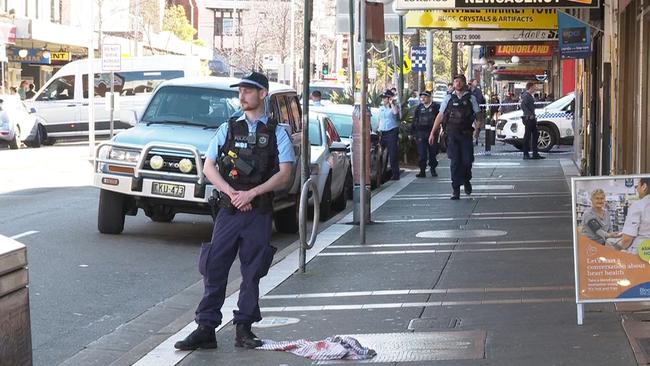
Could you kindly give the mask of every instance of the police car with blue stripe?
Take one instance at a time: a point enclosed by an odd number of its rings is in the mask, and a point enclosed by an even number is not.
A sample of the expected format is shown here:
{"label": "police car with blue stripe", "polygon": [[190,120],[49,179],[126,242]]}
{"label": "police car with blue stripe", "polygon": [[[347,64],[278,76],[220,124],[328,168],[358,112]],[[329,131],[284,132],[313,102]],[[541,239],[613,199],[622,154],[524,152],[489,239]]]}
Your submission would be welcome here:
{"label": "police car with blue stripe", "polygon": [[[546,152],[550,151],[555,145],[572,145],[574,138],[574,117],[575,94],[571,92],[565,96],[542,108],[536,109],[536,114],[539,133],[538,146],[539,151]],[[522,149],[524,133],[525,128],[522,119],[522,110],[512,112],[503,114],[498,118],[496,136],[498,141],[502,141],[512,145],[518,149]]]}

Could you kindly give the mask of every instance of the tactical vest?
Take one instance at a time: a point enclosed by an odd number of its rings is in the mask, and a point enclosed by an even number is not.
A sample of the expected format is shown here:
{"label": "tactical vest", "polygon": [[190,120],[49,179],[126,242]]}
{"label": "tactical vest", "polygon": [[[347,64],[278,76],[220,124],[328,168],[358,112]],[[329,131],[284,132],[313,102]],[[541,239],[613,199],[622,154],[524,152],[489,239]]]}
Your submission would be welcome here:
{"label": "tactical vest", "polygon": [[[248,123],[244,120],[237,121],[234,117],[228,121],[228,132],[226,140],[219,153],[220,172],[225,181],[235,190],[249,190],[265,182],[279,171],[276,132],[277,122],[271,119],[265,124],[258,121],[255,135],[249,135]],[[256,197],[253,201],[253,206],[270,210],[272,206],[272,192]],[[245,169],[241,169],[247,165],[252,168],[247,175]],[[237,156],[233,165],[232,155]],[[237,159],[241,159],[238,169]]]}
{"label": "tactical vest", "polygon": [[473,123],[475,119],[475,115],[471,101],[472,93],[467,93],[460,98],[459,98],[456,93],[453,93],[445,111],[445,122],[447,131],[462,132],[473,131]]}
{"label": "tactical vest", "polygon": [[424,104],[420,104],[417,108],[417,117],[413,122],[415,126],[416,131],[421,132],[425,132],[429,133],[432,129],[434,120],[437,114],[437,110],[432,102],[428,108]]}

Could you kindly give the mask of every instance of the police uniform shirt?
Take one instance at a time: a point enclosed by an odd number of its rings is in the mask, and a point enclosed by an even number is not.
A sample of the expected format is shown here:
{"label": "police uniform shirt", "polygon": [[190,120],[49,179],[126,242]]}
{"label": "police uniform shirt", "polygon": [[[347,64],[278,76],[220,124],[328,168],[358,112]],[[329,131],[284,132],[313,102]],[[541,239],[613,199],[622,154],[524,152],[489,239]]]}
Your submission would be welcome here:
{"label": "police uniform shirt", "polygon": [[[444,98],[440,105],[439,113],[444,113],[448,105],[452,98],[452,94],[447,94]],[[480,111],[479,105],[474,95],[471,95],[470,99],[474,113],[479,113]],[[466,95],[467,94],[471,94],[470,92],[466,90],[461,96],[459,99]]]}
{"label": "police uniform shirt", "polygon": [[634,237],[632,244],[626,251],[630,253],[637,253],[637,249],[641,242],[647,239],[650,239],[650,195],[647,195],[642,199],[632,204],[628,210],[622,232],[623,234]]}
{"label": "police uniform shirt", "polygon": [[397,120],[397,115],[393,113],[392,106],[387,107],[383,105],[379,108],[379,114],[380,118],[379,129],[381,131],[389,131],[400,126]]}
{"label": "police uniform shirt", "polygon": [[[278,163],[287,163],[295,161],[295,157],[292,143],[286,130],[280,126],[276,126],[276,133],[278,156]],[[214,161],[217,161],[217,155],[219,148],[225,144],[228,133],[228,123],[226,122],[220,126],[210,143],[205,157]],[[264,115],[252,123],[247,120],[245,114],[240,117],[236,120],[239,121],[245,120],[248,124],[249,134],[254,135],[256,132],[257,122],[268,123],[268,116]]]}
{"label": "police uniform shirt", "polygon": [[[430,121],[428,121],[430,125],[429,130],[433,127],[433,124],[437,115],[439,108],[433,101],[428,106],[422,103],[421,103],[416,107],[415,114],[419,120],[423,116],[421,115],[431,113],[432,117]],[[411,132],[413,133],[417,132],[419,127],[420,123],[414,119],[413,123],[411,125]]]}

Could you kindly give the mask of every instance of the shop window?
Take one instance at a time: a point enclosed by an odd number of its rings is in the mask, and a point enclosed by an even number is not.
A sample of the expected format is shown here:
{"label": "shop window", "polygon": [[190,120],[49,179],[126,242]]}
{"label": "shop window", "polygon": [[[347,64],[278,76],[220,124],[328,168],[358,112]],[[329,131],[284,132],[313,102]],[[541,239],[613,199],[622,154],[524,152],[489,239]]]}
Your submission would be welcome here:
{"label": "shop window", "polygon": [[231,11],[218,10],[215,12],[214,31],[214,36],[230,36],[234,35],[241,36],[241,18],[239,17],[235,18],[235,14]]}
{"label": "shop window", "polygon": [[50,0],[50,18],[51,22],[57,23],[61,23],[61,0]]}
{"label": "shop window", "polygon": [[47,86],[43,92],[36,98],[37,101],[60,100],[67,100],[74,99],[75,80],[75,76],[65,76],[59,78],[55,80]]}

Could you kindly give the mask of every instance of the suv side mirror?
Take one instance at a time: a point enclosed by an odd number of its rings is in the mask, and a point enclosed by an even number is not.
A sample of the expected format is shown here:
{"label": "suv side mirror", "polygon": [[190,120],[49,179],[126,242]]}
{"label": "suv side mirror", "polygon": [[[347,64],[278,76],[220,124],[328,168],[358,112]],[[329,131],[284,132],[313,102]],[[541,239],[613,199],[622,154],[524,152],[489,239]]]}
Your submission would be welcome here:
{"label": "suv side mirror", "polygon": [[126,110],[120,110],[118,113],[118,117],[120,121],[129,123],[131,126],[135,126],[137,124],[138,120],[138,115],[137,111],[128,109]]}
{"label": "suv side mirror", "polygon": [[346,153],[350,152],[349,146],[346,144],[342,142],[335,141],[330,145],[329,150],[332,152],[342,152]]}

